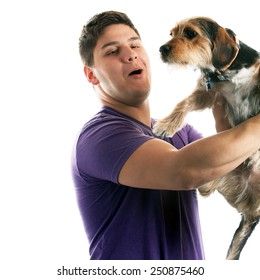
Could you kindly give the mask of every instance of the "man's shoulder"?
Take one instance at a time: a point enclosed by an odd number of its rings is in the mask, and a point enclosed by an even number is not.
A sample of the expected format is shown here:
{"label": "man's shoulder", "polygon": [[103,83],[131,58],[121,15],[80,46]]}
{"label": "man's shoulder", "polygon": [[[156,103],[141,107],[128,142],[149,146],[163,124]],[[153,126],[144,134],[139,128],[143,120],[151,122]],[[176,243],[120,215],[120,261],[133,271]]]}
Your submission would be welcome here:
{"label": "man's shoulder", "polygon": [[135,132],[148,135],[152,135],[152,130],[148,127],[136,120],[128,116],[118,112],[108,107],[104,107],[85,124],[82,129],[80,135],[96,135],[96,136],[101,134],[105,135],[114,134],[116,135],[121,132],[124,133],[133,133]]}

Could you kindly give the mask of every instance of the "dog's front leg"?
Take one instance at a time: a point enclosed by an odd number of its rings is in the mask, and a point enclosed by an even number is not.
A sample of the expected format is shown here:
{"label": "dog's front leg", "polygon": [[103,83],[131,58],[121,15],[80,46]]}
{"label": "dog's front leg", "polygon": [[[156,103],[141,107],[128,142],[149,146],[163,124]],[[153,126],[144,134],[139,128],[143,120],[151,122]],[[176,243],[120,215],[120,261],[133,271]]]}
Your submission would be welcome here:
{"label": "dog's front leg", "polygon": [[207,108],[211,108],[213,104],[214,100],[213,96],[208,92],[203,90],[197,89],[189,96],[185,99],[178,103],[170,115],[169,115],[163,119],[158,121],[155,125],[153,130],[155,134],[160,135],[167,136],[171,136],[181,129],[184,123],[185,118],[189,112],[200,110],[203,110]]}

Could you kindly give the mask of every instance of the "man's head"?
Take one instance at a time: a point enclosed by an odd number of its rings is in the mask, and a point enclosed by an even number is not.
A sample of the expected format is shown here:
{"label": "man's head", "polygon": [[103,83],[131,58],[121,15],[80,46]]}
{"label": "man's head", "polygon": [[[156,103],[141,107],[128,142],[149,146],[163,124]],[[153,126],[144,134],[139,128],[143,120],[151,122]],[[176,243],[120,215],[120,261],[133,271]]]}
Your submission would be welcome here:
{"label": "man's head", "polygon": [[114,11],[107,11],[96,15],[91,18],[85,26],[84,24],[82,31],[79,42],[79,49],[80,55],[84,65],[89,66],[93,66],[94,60],[93,51],[96,45],[99,38],[103,33],[105,28],[113,24],[124,24],[128,26],[134,30],[136,34],[140,36],[137,30],[131,21],[126,14],[120,12]]}
{"label": "man's head", "polygon": [[151,79],[150,66],[149,59],[138,32],[127,16],[123,13],[109,11],[94,16],[83,29],[80,41],[80,52],[84,65],[84,72],[89,82],[93,85],[103,104],[113,104],[117,107],[123,104],[129,106],[138,106],[146,101],[150,91]]}

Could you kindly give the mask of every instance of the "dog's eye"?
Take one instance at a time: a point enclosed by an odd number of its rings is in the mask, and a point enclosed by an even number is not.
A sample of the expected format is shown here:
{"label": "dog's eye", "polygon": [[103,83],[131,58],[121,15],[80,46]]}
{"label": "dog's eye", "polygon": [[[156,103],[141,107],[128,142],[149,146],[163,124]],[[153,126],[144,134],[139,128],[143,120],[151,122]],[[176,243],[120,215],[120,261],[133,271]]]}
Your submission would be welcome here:
{"label": "dog's eye", "polygon": [[198,33],[195,31],[189,28],[188,28],[184,30],[184,34],[186,38],[187,37],[189,39],[193,39]]}

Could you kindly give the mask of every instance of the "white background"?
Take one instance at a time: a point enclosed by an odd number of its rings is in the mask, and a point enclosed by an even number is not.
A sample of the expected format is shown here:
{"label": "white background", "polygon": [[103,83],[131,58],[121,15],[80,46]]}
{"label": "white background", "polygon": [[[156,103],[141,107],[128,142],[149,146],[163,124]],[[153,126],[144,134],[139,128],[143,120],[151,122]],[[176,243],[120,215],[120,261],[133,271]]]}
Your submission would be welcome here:
{"label": "white background", "polygon": [[[169,1],[163,0],[151,2],[138,0],[82,1],[55,0],[49,1],[11,1],[0,1],[0,72],[1,76],[0,89],[1,100],[0,105],[1,138],[0,153],[1,174],[0,179],[0,213],[1,217],[0,250],[6,275],[4,279],[14,279],[13,275],[26,275],[37,272],[37,280],[46,272],[50,273],[48,279],[55,279],[55,269],[62,265],[78,265],[86,263],[88,259],[88,245],[77,206],[70,170],[70,159],[73,143],[80,128],[91,116],[99,110],[99,103],[92,88],[84,77],[82,64],[78,52],[78,40],[82,27],[90,17],[99,12],[112,9],[126,12],[139,30],[151,60],[153,82],[150,100],[153,118],[163,117],[171,111],[176,102],[189,94],[195,85],[198,74],[187,70],[170,70],[161,62],[158,49],[169,37],[170,30],[178,20],[192,16],[210,16],[221,25],[233,29],[239,38],[253,48],[260,50],[258,9],[254,1],[248,0],[244,3],[229,1]],[[240,220],[239,214],[227,204],[220,195],[216,194],[207,199],[200,199],[200,211],[206,256],[207,260],[217,262],[223,260],[233,234]],[[190,115],[189,122],[206,136],[214,133],[214,124],[210,111]],[[251,262],[259,258],[260,241],[259,237],[260,229],[256,228],[241,255],[241,261]]]}

